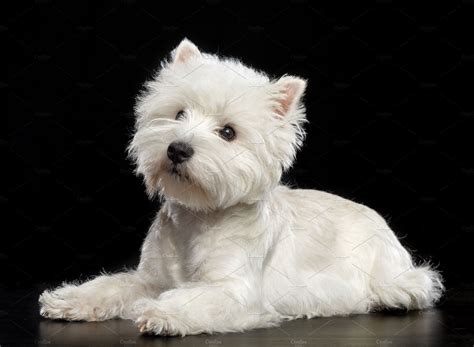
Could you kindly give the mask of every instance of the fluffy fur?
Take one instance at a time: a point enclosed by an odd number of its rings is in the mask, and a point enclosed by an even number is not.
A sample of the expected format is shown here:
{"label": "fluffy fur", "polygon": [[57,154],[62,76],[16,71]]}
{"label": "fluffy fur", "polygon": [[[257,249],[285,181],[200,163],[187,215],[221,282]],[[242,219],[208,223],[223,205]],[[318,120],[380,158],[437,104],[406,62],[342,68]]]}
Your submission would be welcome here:
{"label": "fluffy fur", "polygon": [[[184,39],[138,97],[136,131],[129,150],[137,165],[137,172],[143,176],[149,196],[159,195],[164,202],[144,242],[139,266],[133,271],[101,276],[80,285],[66,284],[52,291],[47,290],[40,297],[41,315],[55,319],[97,321],[120,317],[134,320],[142,333],[178,335],[237,331],[274,326],[287,319],[364,313],[383,308],[423,309],[431,306],[440,298],[443,288],[441,275],[426,264],[417,266],[382,217],[366,206],[321,191],[292,189],[279,184],[282,172],[291,167],[304,136],[305,110],[301,100],[307,83],[300,78],[287,76],[274,80],[236,60],[201,53],[195,45]],[[186,142],[195,152],[187,162],[173,164],[167,156],[168,146],[174,141]],[[228,142],[218,133],[225,125],[235,129],[236,137]],[[184,115],[175,119],[180,110]]]}

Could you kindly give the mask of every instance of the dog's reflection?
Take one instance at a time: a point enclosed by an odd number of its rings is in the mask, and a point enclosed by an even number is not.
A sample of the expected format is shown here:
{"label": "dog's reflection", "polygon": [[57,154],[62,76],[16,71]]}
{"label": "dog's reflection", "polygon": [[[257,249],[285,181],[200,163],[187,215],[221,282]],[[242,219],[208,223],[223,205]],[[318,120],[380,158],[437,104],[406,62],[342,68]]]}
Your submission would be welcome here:
{"label": "dog's reflection", "polygon": [[394,312],[344,317],[316,318],[308,320],[301,320],[288,322],[279,328],[269,329],[261,329],[241,334],[209,335],[188,336],[184,338],[176,337],[141,336],[131,321],[117,320],[112,320],[104,322],[89,323],[42,320],[39,324],[39,345],[67,345],[104,346],[108,345],[127,346],[171,346],[175,345],[186,346],[224,346],[229,344],[237,346],[248,346],[254,344],[262,346],[279,344],[304,343],[308,345],[316,343],[329,342],[335,339],[347,343],[364,341],[373,344],[411,344],[420,339],[424,341],[438,341],[449,329],[445,323],[442,312],[436,310],[412,311],[407,314]]}
{"label": "dog's reflection", "polygon": [[42,320],[39,324],[39,336],[38,345],[73,345],[96,346],[107,346],[111,345],[120,346],[152,346],[169,345],[169,339],[146,337],[148,336],[140,336],[136,328],[131,321],[117,320],[112,320],[104,322],[70,322],[55,320]]}

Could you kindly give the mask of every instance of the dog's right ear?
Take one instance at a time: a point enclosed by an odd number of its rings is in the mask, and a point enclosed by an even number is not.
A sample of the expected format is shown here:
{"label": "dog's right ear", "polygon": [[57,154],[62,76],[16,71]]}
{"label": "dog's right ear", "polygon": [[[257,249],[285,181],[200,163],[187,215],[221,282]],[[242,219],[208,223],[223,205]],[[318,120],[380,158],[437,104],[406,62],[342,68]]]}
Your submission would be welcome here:
{"label": "dog's right ear", "polygon": [[185,63],[192,59],[196,58],[201,56],[201,52],[199,50],[196,45],[195,45],[188,39],[184,38],[181,42],[172,52],[172,63],[173,65]]}

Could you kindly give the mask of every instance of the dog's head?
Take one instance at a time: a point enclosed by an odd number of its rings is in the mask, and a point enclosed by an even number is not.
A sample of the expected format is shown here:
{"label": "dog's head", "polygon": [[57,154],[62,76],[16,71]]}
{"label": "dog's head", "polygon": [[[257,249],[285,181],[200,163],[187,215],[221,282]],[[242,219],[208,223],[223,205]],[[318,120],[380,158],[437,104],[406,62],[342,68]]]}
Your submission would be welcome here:
{"label": "dog's head", "polygon": [[130,146],[130,152],[137,165],[137,172],[143,176],[150,196],[156,193],[194,210],[210,210],[228,207],[240,202],[251,203],[262,198],[278,184],[283,171],[291,166],[304,136],[305,111],[301,101],[306,85],[305,81],[297,77],[285,76],[277,80],[270,80],[268,76],[244,65],[240,61],[203,53],[192,43],[185,38],[171,54],[170,60],[164,61],[154,79],[146,83],[144,92],[138,97],[136,108],[136,132]]}

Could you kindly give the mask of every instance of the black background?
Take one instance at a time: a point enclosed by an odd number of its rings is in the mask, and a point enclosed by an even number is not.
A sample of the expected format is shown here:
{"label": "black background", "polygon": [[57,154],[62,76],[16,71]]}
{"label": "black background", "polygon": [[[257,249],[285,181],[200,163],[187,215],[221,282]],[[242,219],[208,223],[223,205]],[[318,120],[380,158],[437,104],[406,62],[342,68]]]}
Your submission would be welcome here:
{"label": "black background", "polygon": [[133,175],[133,167],[124,152],[132,132],[134,97],[162,60],[185,36],[195,42],[203,51],[238,57],[248,64],[276,76],[289,73],[310,79],[306,99],[309,121],[307,142],[285,181],[295,186],[327,190],[373,207],[386,217],[405,245],[416,251],[417,257],[432,260],[443,271],[449,288],[472,282],[473,204],[474,39],[474,1],[446,1],[441,5],[412,1],[334,2],[329,6],[302,0],[247,5],[216,0],[184,3],[126,1],[116,2],[62,2],[40,0],[33,2],[11,2],[11,9],[1,11],[2,55],[8,59],[8,76],[0,84],[7,101],[8,126],[1,132],[1,148],[9,159],[3,160],[2,171],[9,174],[3,181],[0,201],[4,214],[0,235],[1,285],[6,287],[49,283],[82,278],[136,263],[140,246],[159,203],[148,201],[141,180]]}

